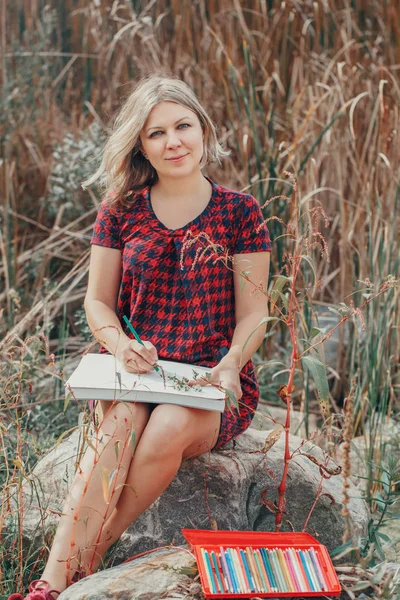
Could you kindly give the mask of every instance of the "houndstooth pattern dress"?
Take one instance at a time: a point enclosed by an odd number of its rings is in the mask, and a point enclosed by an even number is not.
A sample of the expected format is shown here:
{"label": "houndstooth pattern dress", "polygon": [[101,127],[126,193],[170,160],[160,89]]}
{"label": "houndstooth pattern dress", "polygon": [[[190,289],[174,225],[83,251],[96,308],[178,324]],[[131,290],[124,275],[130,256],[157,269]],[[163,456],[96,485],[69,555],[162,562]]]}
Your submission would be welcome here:
{"label": "houndstooth pattern dress", "polygon": [[[91,244],[117,249],[121,251],[122,273],[116,312],[125,333],[132,337],[122,318],[126,314],[143,340],[149,340],[156,348],[160,359],[178,361],[210,367],[215,366],[229,350],[235,327],[235,303],[232,264],[229,257],[235,254],[271,251],[270,237],[258,201],[250,195],[231,190],[217,184],[207,177],[212,186],[211,200],[201,214],[183,227],[173,230],[168,228],[159,221],[152,209],[149,186],[131,196],[132,203],[129,209],[116,209],[110,206],[107,199],[102,202],[94,225]],[[220,430],[215,449],[220,448],[249,427],[259,400],[259,389],[252,361],[250,359],[240,372],[242,392],[239,412],[226,408],[221,417]],[[108,352],[102,347],[100,352]]]}

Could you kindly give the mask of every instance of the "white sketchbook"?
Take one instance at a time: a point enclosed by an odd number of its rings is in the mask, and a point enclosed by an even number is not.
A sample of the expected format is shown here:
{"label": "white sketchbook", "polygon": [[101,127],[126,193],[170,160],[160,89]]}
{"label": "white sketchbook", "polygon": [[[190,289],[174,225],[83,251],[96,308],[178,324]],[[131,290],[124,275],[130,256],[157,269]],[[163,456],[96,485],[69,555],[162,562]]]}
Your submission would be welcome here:
{"label": "white sketchbook", "polygon": [[138,374],[128,373],[114,356],[110,354],[87,354],[81,360],[78,366],[66,383],[66,395],[72,390],[77,400],[116,400],[133,402],[164,403],[186,406],[208,410],[223,412],[225,407],[225,393],[210,385],[192,387],[185,385],[183,378],[189,380],[196,379],[195,373],[204,378],[206,373],[210,373],[211,369],[195,365],[164,360],[160,360],[156,363],[164,370],[165,381],[160,371],[154,370],[145,374]]}

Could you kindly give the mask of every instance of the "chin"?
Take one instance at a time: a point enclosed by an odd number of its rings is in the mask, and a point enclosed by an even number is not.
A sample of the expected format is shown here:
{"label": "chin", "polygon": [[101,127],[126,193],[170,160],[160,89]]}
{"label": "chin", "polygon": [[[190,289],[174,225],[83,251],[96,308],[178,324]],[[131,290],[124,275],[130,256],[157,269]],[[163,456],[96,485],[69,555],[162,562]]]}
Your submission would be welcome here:
{"label": "chin", "polygon": [[180,177],[183,175],[187,176],[188,175],[189,175],[195,170],[193,164],[179,164],[179,163],[175,165],[171,165],[171,166],[166,173],[168,176],[172,176],[177,175],[175,176]]}
{"label": "chin", "polygon": [[186,177],[190,175],[191,175],[192,171],[187,169],[176,169],[176,171],[174,172],[169,172],[168,175],[170,177],[174,177],[178,179],[179,178]]}

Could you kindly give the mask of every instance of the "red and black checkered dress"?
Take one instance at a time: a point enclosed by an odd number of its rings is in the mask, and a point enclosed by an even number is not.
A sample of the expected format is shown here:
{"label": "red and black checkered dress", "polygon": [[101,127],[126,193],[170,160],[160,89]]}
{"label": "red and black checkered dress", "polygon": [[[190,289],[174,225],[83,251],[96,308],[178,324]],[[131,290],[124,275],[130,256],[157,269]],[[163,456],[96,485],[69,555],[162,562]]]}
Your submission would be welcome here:
{"label": "red and black checkered dress", "polygon": [[[270,236],[257,200],[250,195],[230,190],[208,179],[212,186],[212,193],[209,203],[201,214],[185,226],[174,230],[169,229],[160,222],[152,209],[149,186],[132,196],[132,207],[124,210],[111,208],[105,199],[101,205],[94,227],[91,243],[121,250],[122,274],[117,307],[117,315],[126,334],[132,337],[123,320],[123,314],[128,317],[143,340],[149,340],[156,347],[159,358],[211,367],[215,366],[229,350],[235,327],[235,305],[233,275],[222,256],[271,250]],[[226,409],[222,415],[219,435],[215,448],[219,448],[249,427],[259,400],[259,390],[252,361],[250,359],[239,374],[243,393],[239,414]],[[215,244],[219,245],[216,253],[209,250],[199,257],[202,248],[209,245],[204,234]],[[181,254],[183,241],[201,233],[200,238]]]}

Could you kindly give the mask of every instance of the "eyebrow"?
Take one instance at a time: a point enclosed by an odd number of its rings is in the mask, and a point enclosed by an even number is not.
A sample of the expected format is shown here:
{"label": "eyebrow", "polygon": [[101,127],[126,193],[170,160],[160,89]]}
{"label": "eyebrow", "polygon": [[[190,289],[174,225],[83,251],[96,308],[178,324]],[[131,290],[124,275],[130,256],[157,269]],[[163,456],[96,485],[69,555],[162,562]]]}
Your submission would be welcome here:
{"label": "eyebrow", "polygon": [[[189,120],[192,118],[188,117],[182,117],[177,121],[173,124],[175,125],[181,121],[184,120]],[[152,129],[161,129],[164,127],[160,126],[155,126],[148,128],[146,131],[146,133]]]}

